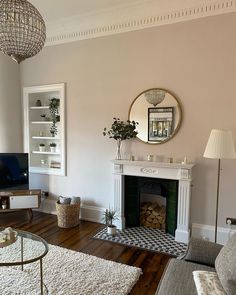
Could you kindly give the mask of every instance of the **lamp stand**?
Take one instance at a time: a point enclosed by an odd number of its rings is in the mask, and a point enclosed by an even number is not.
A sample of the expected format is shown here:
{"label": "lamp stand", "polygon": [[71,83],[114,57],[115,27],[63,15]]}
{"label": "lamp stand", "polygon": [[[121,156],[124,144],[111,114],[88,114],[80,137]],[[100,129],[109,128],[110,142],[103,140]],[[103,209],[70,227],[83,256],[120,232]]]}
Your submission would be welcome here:
{"label": "lamp stand", "polygon": [[217,193],[216,206],[216,210],[215,225],[215,243],[217,243],[217,234],[218,218],[218,213],[219,197],[219,192],[220,178],[221,162],[220,158],[219,160],[218,158],[218,170],[217,185]]}

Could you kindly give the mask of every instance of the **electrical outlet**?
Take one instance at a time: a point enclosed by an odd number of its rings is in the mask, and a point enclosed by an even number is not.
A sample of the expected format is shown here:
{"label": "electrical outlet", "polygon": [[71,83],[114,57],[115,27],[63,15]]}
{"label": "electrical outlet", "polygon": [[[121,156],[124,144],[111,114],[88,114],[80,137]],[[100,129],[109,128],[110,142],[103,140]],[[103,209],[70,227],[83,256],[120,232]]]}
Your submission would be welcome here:
{"label": "electrical outlet", "polygon": [[235,225],[236,225],[236,218],[232,218],[228,217],[226,219],[226,224]]}

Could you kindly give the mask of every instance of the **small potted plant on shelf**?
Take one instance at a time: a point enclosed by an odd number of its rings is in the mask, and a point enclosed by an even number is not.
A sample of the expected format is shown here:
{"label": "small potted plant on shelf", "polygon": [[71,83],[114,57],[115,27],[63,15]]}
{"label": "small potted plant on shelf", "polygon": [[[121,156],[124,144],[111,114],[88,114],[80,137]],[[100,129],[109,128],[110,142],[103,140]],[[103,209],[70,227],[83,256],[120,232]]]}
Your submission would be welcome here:
{"label": "small potted plant on shelf", "polygon": [[39,151],[41,152],[45,152],[45,144],[44,143],[40,143],[39,146]]}
{"label": "small potted plant on shelf", "polygon": [[53,142],[49,144],[50,150],[52,152],[56,152],[56,143]]}
{"label": "small potted plant on shelf", "polygon": [[40,116],[42,121],[46,121],[46,114],[41,114]]}
{"label": "small potted plant on shelf", "polygon": [[113,221],[118,219],[117,212],[115,210],[111,210],[110,207],[108,210],[107,208],[103,214],[103,220],[107,226],[107,233],[111,235],[115,235],[116,233],[116,227],[117,226],[113,225]]}

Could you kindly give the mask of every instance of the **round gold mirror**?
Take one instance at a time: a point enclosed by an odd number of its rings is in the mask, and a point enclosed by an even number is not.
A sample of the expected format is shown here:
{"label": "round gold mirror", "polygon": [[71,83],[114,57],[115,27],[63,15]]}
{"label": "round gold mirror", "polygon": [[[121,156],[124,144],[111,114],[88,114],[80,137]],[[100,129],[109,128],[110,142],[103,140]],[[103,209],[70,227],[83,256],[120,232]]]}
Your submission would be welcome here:
{"label": "round gold mirror", "polygon": [[139,122],[139,124],[136,128],[138,132],[137,137],[144,142],[152,144],[160,144],[165,142],[171,139],[177,132],[180,126],[182,114],[180,104],[176,97],[168,91],[164,89],[157,88],[153,88],[144,91],[135,98],[130,108],[129,115],[129,120]]}

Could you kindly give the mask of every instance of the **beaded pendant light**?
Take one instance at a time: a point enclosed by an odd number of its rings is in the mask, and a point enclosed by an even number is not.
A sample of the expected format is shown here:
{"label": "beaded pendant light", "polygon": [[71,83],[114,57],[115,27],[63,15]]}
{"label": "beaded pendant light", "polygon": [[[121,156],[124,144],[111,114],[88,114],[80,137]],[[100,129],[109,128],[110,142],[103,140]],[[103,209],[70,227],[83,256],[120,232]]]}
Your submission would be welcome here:
{"label": "beaded pendant light", "polygon": [[45,23],[41,15],[38,11],[32,4],[25,0],[0,0],[0,50],[4,53],[8,55],[14,60],[18,63],[24,60],[37,54],[43,47],[45,42],[46,36],[46,28]]}
{"label": "beaded pendant light", "polygon": [[150,89],[149,91],[145,92],[146,101],[156,107],[156,105],[161,103],[164,100],[165,96],[165,91],[160,89]]}

